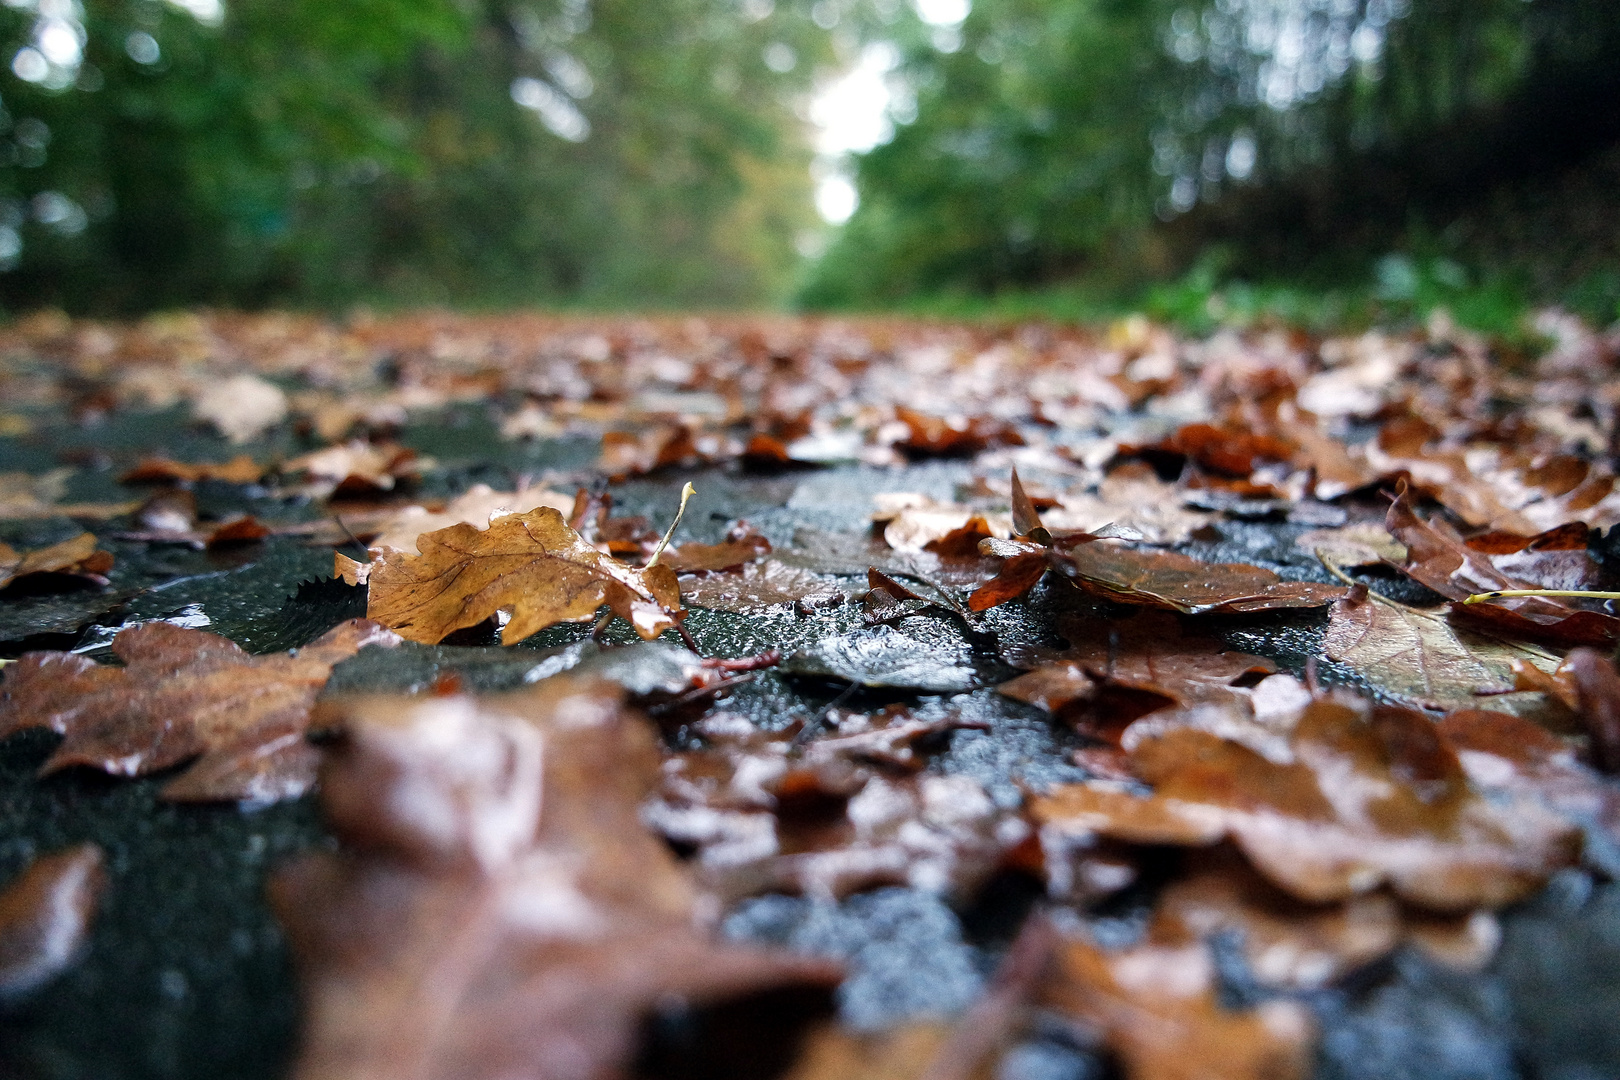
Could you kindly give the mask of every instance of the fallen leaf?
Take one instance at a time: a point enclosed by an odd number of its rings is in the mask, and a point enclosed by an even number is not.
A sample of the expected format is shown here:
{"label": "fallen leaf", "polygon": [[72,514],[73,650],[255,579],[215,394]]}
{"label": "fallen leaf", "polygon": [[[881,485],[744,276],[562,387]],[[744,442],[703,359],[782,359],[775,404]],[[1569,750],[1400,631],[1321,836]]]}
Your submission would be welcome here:
{"label": "fallen leaf", "polygon": [[561,676],[524,693],[488,698],[363,698],[331,705],[322,719],[346,732],[322,771],[322,802],[342,852],[307,856],[272,878],[270,900],[288,935],[304,989],[304,1025],[295,1078],[323,1077],[627,1077],[635,1063],[645,1024],[678,1002],[684,1017],[700,1017],[705,1007],[749,1002],[754,1023],[742,1035],[699,1041],[696,1062],[679,1062],[692,1076],[726,1072],[748,1060],[786,1064],[797,1028],[824,1010],[839,970],[823,961],[715,943],[699,928],[692,887],[666,846],[638,820],[638,801],[658,776],[657,754],[649,730],[621,710],[614,687]]}
{"label": "fallen leaf", "polygon": [[[1536,587],[1499,569],[1488,554],[1470,547],[1456,530],[1438,517],[1425,522],[1416,515],[1409,492],[1403,485],[1388,512],[1386,526],[1389,532],[1408,547],[1409,555],[1401,569],[1410,577],[1445,597],[1459,601],[1474,594]],[[1452,617],[1508,636],[1566,644],[1611,644],[1620,638],[1620,619],[1599,611],[1580,609],[1552,597],[1519,597],[1451,607]]]}
{"label": "fallen leaf", "polygon": [[1307,582],[1285,582],[1269,570],[1245,564],[1210,564],[1176,552],[1144,550],[1121,546],[1113,542],[1089,538],[1068,549],[1038,549],[1038,545],[998,546],[991,540],[980,546],[988,554],[1006,554],[1001,574],[969,596],[969,609],[980,612],[1023,594],[1040,579],[1035,559],[1042,558],[1048,567],[1091,594],[1120,603],[1161,608],[1187,614],[1240,613],[1296,607],[1321,607],[1346,594],[1344,587]]}
{"label": "fallen leaf", "polygon": [[0,999],[28,992],[54,978],[73,962],[85,944],[107,878],[102,851],[95,845],[86,843],[36,859],[0,892]]}
{"label": "fallen leaf", "polygon": [[550,506],[564,513],[571,512],[576,499],[542,487],[525,487],[513,492],[496,491],[484,484],[476,484],[435,512],[421,506],[405,506],[380,525],[378,534],[367,545],[375,554],[386,549],[418,554],[417,537],[462,523],[483,530],[497,513],[526,513],[543,506]]}
{"label": "fallen leaf", "polygon": [[192,408],[194,416],[211,424],[234,443],[248,442],[285,419],[288,415],[289,403],[286,394],[273,384],[253,374],[243,373],[205,386],[196,395]]}
{"label": "fallen leaf", "polygon": [[1590,736],[1593,763],[1610,774],[1620,773],[1620,677],[1616,673],[1613,661],[1592,650],[1581,649],[1573,652],[1566,663],[1576,694],[1577,711]]}
{"label": "fallen leaf", "polygon": [[1044,989],[1041,1003],[1098,1031],[1105,1046],[1118,1055],[1124,1075],[1131,1080],[1302,1080],[1309,1072],[1315,1033],[1310,1014],[1302,1004],[1273,999],[1245,1012],[1228,1011],[1219,1004],[1215,966],[1207,948],[1202,943],[1175,947],[1142,945],[1112,953],[1079,939],[1068,939],[1058,949],[1053,972]]}
{"label": "fallen leaf", "polygon": [[[590,621],[604,604],[631,623],[642,639],[651,640],[677,625],[684,615],[675,571],[663,564],[636,569],[594,548],[565,523],[559,510],[545,505],[525,514],[496,517],[485,531],[464,523],[417,536],[419,555],[387,550],[364,567],[368,589],[367,615],[413,641],[434,645],[459,628],[474,626],[505,609],[512,616],[502,629],[501,643],[511,645],[553,624]],[[338,554],[336,575],[358,584],[361,565]]]}
{"label": "fallen leaf", "polygon": [[114,503],[60,503],[72,469],[54,469],[38,476],[20,472],[0,473],[0,520],[18,520],[61,517],[105,519],[131,512],[137,504],[132,502]]}
{"label": "fallen leaf", "polygon": [[790,732],[765,733],[738,717],[714,716],[697,723],[708,746],[676,754],[666,763],[659,795],[643,808],[644,819],[682,849],[694,851],[700,882],[729,899],[780,890],[831,898],[879,885],[901,884],[966,898],[986,879],[1004,853],[1028,834],[1015,816],[997,807],[980,785],[969,777],[917,775],[924,763],[922,747],[956,730],[983,726],[948,718],[921,721],[893,708],[870,717],[863,714],[837,714],[838,734],[797,745]]}
{"label": "fallen leaf", "polygon": [[1247,703],[1249,686],[1277,670],[1273,663],[1259,657],[1224,650],[1217,640],[1186,635],[1177,619],[1167,613],[1147,612],[1122,621],[1070,616],[1060,619],[1058,630],[1071,646],[1064,651],[1045,651],[1030,659],[1040,662],[1034,670],[997,687],[1001,694],[1035,705],[1080,726],[1086,733],[1115,742],[1124,725],[1161,708],[1216,702]]}
{"label": "fallen leaf", "polygon": [[217,481],[235,484],[250,484],[259,482],[266,470],[254,462],[251,456],[242,454],[225,463],[183,463],[164,457],[148,457],[119,477],[121,484],[164,484],[183,483],[192,484],[203,481]]}
{"label": "fallen leaf", "polygon": [[848,598],[845,590],[835,579],[771,559],[758,562],[750,562],[732,571],[685,575],[679,581],[682,600],[691,606],[747,614],[759,613],[773,607],[792,604],[814,609],[841,604]]}
{"label": "fallen leaf", "polygon": [[888,625],[876,626],[821,640],[797,650],[782,664],[785,672],[836,679],[870,687],[905,689],[937,694],[965,692],[977,686],[977,676],[964,643],[955,637],[918,638]]}
{"label": "fallen leaf", "polygon": [[821,1027],[810,1034],[799,1059],[782,1080],[924,1080],[926,1073],[949,1039],[951,1028],[939,1023],[916,1023],[877,1035],[856,1035],[834,1025]]}
{"label": "fallen leaf", "polygon": [[0,541],[0,590],[8,589],[25,579],[34,578],[39,581],[48,575],[98,585],[107,585],[106,573],[113,567],[113,554],[96,548],[97,540],[93,534],[85,532],[64,541],[23,553]]}
{"label": "fallen leaf", "polygon": [[41,769],[44,774],[77,764],[124,776],[146,775],[197,757],[191,767],[163,787],[164,798],[183,800],[240,800],[270,802],[303,794],[313,782],[318,754],[304,739],[312,705],[335,665],[368,645],[391,647],[401,639],[374,623],[352,619],[310,645],[288,653],[254,658],[224,637],[155,620],[121,631],[110,646],[124,667],[103,666],[83,656],[60,652],[30,652],[6,669],[0,684],[0,737],[31,728],[49,728],[65,737]]}
{"label": "fallen leaf", "polygon": [[[1419,707],[1444,710],[1478,704],[1479,695],[1515,685],[1515,663],[1543,670],[1557,665],[1557,657],[1530,645],[1508,643],[1454,624],[1442,613],[1411,608],[1371,596],[1365,599],[1348,598],[1332,606],[1322,650],[1329,659],[1352,666],[1370,684],[1394,700]],[[1504,702],[1513,711],[1538,709],[1535,701]]]}
{"label": "fallen leaf", "polygon": [[898,404],[894,413],[906,433],[893,444],[912,457],[970,457],[992,446],[1022,446],[1025,441],[1012,425],[982,417],[957,417],[945,418],[929,415]]}
{"label": "fallen leaf", "polygon": [[1315,904],[1343,900],[1387,884],[1398,896],[1419,907],[1448,912],[1510,903],[1527,895],[1578,853],[1578,836],[1564,820],[1525,798],[1504,803],[1483,797],[1471,786],[1453,751],[1439,739],[1427,717],[1397,708],[1365,709],[1325,698],[1308,705],[1287,738],[1286,756],[1277,761],[1244,744],[1195,727],[1166,729],[1161,725],[1143,740],[1123,739],[1133,773],[1155,787],[1151,797],[1087,784],[1061,786],[1031,803],[1036,821],[1061,830],[1115,837],[1128,842],[1202,846],[1228,836],[1261,874],[1296,897]]}
{"label": "fallen leaf", "polygon": [[1295,546],[1320,558],[1335,567],[1355,567],[1388,563],[1397,566],[1407,558],[1407,549],[1380,524],[1358,523],[1335,528],[1309,530],[1296,537]]}
{"label": "fallen leaf", "polygon": [[391,443],[375,443],[358,439],[291,459],[282,468],[289,475],[305,474],[305,488],[308,493],[322,497],[364,495],[391,491],[402,482],[413,480],[420,472],[422,464],[413,450]]}
{"label": "fallen leaf", "polygon": [[680,574],[708,573],[739,569],[746,564],[756,563],[772,553],[772,545],[766,537],[745,524],[740,523],[731,529],[721,542],[714,544],[688,543],[669,548],[661,561]]}
{"label": "fallen leaf", "polygon": [[602,436],[602,453],[597,465],[598,469],[616,483],[633,476],[643,475],[664,468],[698,463],[704,459],[695,442],[692,429],[684,424],[656,426],[639,433],[613,431]]}

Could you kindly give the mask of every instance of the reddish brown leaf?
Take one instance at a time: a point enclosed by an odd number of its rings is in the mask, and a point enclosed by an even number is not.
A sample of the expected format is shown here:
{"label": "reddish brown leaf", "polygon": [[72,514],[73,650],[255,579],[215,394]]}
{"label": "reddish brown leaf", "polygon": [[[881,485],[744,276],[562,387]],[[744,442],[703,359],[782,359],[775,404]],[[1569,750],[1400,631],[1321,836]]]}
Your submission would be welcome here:
{"label": "reddish brown leaf", "polygon": [[909,433],[895,445],[913,457],[969,457],[995,445],[1024,445],[1024,440],[1013,426],[982,417],[947,419],[926,414],[898,404],[894,413]]}
{"label": "reddish brown leaf", "polygon": [[1036,669],[998,687],[999,692],[1065,717],[1093,736],[1116,741],[1125,724],[1161,708],[1211,702],[1247,704],[1247,685],[1275,672],[1275,664],[1258,657],[1224,650],[1217,640],[1184,635],[1178,619],[1166,613],[1148,612],[1126,620],[1066,618],[1058,626],[1070,649],[1041,655]]}
{"label": "reddish brown leaf", "polygon": [[498,517],[484,531],[463,523],[417,537],[418,555],[389,550],[364,566],[337,554],[336,575],[368,584],[367,615],[413,641],[436,645],[454,630],[479,624],[504,609],[512,615],[502,631],[502,643],[510,645],[556,623],[591,621],[605,604],[649,641],[675,626],[684,615],[675,571],[663,564],[645,568],[631,567],[599,551],[568,526],[554,507],[541,507],[526,514]]}
{"label": "reddish brown leaf", "polygon": [[969,595],[967,605],[971,611],[981,612],[1018,598],[1033,588],[1044,576],[1049,565],[1047,551],[1023,551],[1006,559],[996,576]]}
{"label": "reddish brown leaf", "polygon": [[734,570],[746,564],[760,561],[771,553],[773,547],[768,539],[744,523],[738,523],[719,544],[687,543],[667,550],[661,561],[680,574],[711,572]]}
{"label": "reddish brown leaf", "polygon": [[691,429],[685,425],[666,425],[652,428],[640,433],[610,432],[604,434],[598,468],[614,482],[667,467],[694,464],[702,460]]}
{"label": "reddish brown leaf", "polygon": [[326,718],[348,732],[322,771],[322,802],[344,852],[309,856],[274,877],[270,898],[287,932],[304,983],[305,1021],[295,1078],[386,1078],[625,1077],[631,1073],[643,1023],[675,999],[692,1010],[773,993],[774,1007],[754,1013],[765,1027],[744,1047],[699,1046],[715,1072],[739,1052],[790,1053],[795,1028],[814,1016],[840,972],[825,962],[715,943],[699,928],[691,884],[667,848],[639,822],[638,803],[659,772],[651,732],[621,710],[613,687],[562,677],[522,694],[480,700],[365,698],[332,706]]}
{"label": "reddish brown leaf", "polygon": [[103,853],[96,845],[87,843],[38,858],[0,892],[0,998],[26,992],[52,979],[71,963],[84,945],[106,881]]}
{"label": "reddish brown leaf", "polygon": [[156,484],[195,483],[206,480],[213,480],[236,484],[249,484],[259,482],[266,470],[254,462],[250,456],[244,454],[224,463],[184,463],[163,457],[144,458],[140,463],[120,476],[120,482],[128,484]]}
{"label": "reddish brown leaf", "polygon": [[[1538,587],[1499,568],[1488,554],[1470,547],[1456,530],[1438,517],[1425,522],[1416,515],[1409,490],[1402,485],[1385,522],[1390,533],[1407,546],[1409,554],[1402,571],[1424,585],[1455,601],[1473,594]],[[1450,617],[1513,637],[1567,644],[1605,644],[1620,639],[1620,619],[1602,612],[1577,608],[1556,598],[1522,597],[1451,607]]]}
{"label": "reddish brown leaf", "polygon": [[1035,542],[1049,545],[1052,541],[1052,536],[1043,526],[1036,507],[1024,489],[1015,467],[1011,474],[1010,487],[1013,525],[1014,535],[1027,538]]}
{"label": "reddish brown leaf", "polygon": [[1576,835],[1568,824],[1528,799],[1505,804],[1483,798],[1472,788],[1454,754],[1423,715],[1389,707],[1368,713],[1341,702],[1318,700],[1307,707],[1282,748],[1262,742],[1259,750],[1212,731],[1150,724],[1146,738],[1124,740],[1133,772],[1156,788],[1148,798],[1085,785],[1062,786],[1032,805],[1036,820],[1065,829],[1111,836],[1137,843],[1205,844],[1230,836],[1260,873],[1301,900],[1320,902],[1342,900],[1387,882],[1397,895],[1419,906],[1447,911],[1509,903],[1526,895],[1577,853]]}
{"label": "reddish brown leaf", "polygon": [[105,574],[113,567],[113,556],[109,552],[97,549],[95,535],[85,532],[55,544],[23,553],[0,541],[0,589],[5,589],[24,578],[49,575],[73,578],[99,585],[107,584]]}
{"label": "reddish brown leaf", "polygon": [[1266,462],[1288,462],[1294,454],[1296,448],[1288,442],[1273,436],[1216,427],[1205,423],[1186,424],[1156,445],[1143,447],[1121,447],[1121,455],[1168,457],[1172,459],[1190,460],[1207,469],[1232,477],[1248,477],[1259,463]]}
{"label": "reddish brown leaf", "polygon": [[393,491],[399,484],[415,479],[421,466],[414,451],[393,443],[374,443],[358,439],[297,457],[286,463],[282,470],[289,474],[304,473],[307,477],[306,489],[317,495],[340,497],[360,496]]}
{"label": "reddish brown leaf", "polygon": [[41,770],[46,773],[77,764],[124,776],[146,775],[197,757],[196,763],[162,789],[164,798],[190,800],[232,799],[267,802],[303,794],[313,781],[318,755],[304,740],[314,699],[324,686],[334,665],[368,645],[393,646],[401,639],[374,623],[356,619],[341,625],[307,647],[288,653],[253,658],[223,636],[152,621],[119,632],[111,648],[126,667],[103,666],[83,656],[57,652],[30,653],[6,668],[0,683],[0,737],[29,728],[50,728],[65,737]]}
{"label": "reddish brown leaf", "polygon": [[497,513],[525,513],[542,506],[550,506],[567,513],[573,506],[575,499],[543,487],[524,487],[512,492],[496,491],[484,484],[477,484],[436,511],[420,506],[409,506],[396,511],[376,526],[378,533],[368,546],[374,551],[392,549],[408,553],[417,552],[416,537],[463,522],[481,530],[486,528]]}
{"label": "reddish brown leaf", "polygon": [[1620,679],[1611,660],[1592,650],[1582,649],[1572,653],[1566,663],[1576,693],[1577,711],[1590,736],[1592,759],[1597,767],[1608,773],[1620,773]]}

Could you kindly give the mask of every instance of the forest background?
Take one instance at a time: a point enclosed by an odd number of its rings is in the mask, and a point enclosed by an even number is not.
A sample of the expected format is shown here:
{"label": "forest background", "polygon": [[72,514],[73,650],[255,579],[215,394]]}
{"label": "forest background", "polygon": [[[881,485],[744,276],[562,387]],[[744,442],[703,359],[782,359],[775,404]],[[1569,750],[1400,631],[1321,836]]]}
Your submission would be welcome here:
{"label": "forest background", "polygon": [[[196,305],[347,310],[358,304],[618,310],[785,307],[1093,317],[1132,308],[1193,324],[1274,316],[1309,325],[1420,316],[1439,306],[1482,329],[1512,329],[1530,305],[1559,303],[1602,325],[1620,311],[1620,6],[1607,0],[643,0],[4,0],[0,20],[0,309],[122,315]],[[816,114],[839,95],[860,97],[877,128],[862,144],[829,145]]]}

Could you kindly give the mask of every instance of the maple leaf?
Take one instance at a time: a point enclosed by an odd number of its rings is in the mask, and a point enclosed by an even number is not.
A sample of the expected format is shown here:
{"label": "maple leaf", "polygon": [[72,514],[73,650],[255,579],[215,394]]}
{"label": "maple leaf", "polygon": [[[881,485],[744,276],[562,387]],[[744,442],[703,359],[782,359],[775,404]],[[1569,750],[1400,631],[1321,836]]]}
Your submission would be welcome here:
{"label": "maple leaf", "polygon": [[510,645],[556,623],[591,621],[603,604],[630,623],[643,639],[650,640],[677,626],[684,615],[676,572],[662,563],[636,569],[592,547],[565,522],[559,510],[546,505],[525,513],[497,517],[485,531],[465,523],[417,536],[419,555],[387,550],[367,565],[336,555],[335,576],[368,586],[367,615],[412,641],[435,645],[457,629],[477,625],[502,610],[512,615],[502,630],[501,643]]}
{"label": "maple leaf", "polygon": [[[1496,566],[1488,553],[1469,546],[1455,529],[1438,517],[1425,522],[1416,515],[1409,490],[1402,484],[1385,520],[1388,531],[1407,546],[1409,554],[1402,572],[1442,595],[1459,602],[1475,594],[1533,588],[1532,584],[1513,576]],[[1599,611],[1578,609],[1547,597],[1516,597],[1483,604],[1453,605],[1449,616],[1510,636],[1568,644],[1609,644],[1620,638],[1620,619]]]}
{"label": "maple leaf", "polygon": [[224,637],[159,621],[143,623],[119,632],[110,647],[125,667],[103,666],[83,656],[59,652],[30,652],[6,669],[0,684],[0,737],[31,728],[49,728],[65,737],[42,767],[43,774],[78,764],[125,776],[146,775],[197,757],[188,769],[162,789],[168,799],[273,801],[303,794],[313,781],[318,754],[304,739],[313,703],[335,665],[368,645],[393,646],[401,639],[375,623],[352,619],[300,650],[260,657],[250,656]]}
{"label": "maple leaf", "polygon": [[1471,786],[1455,754],[1423,715],[1388,706],[1368,712],[1358,705],[1323,699],[1309,703],[1279,750],[1268,738],[1256,748],[1238,739],[1246,721],[1236,715],[1219,727],[1198,711],[1189,714],[1199,726],[1177,727],[1145,721],[1140,740],[1128,729],[1123,740],[1133,773],[1156,788],[1151,798],[1085,784],[1061,786],[1032,803],[1035,820],[1060,829],[1117,837],[1130,842],[1204,846],[1229,837],[1268,880],[1309,902],[1341,901],[1386,883],[1398,896],[1418,906],[1443,911],[1507,904],[1528,894],[1578,853],[1577,835],[1565,821],[1526,798],[1503,804],[1484,798]]}
{"label": "maple leaf", "polygon": [[106,573],[114,566],[112,553],[97,549],[97,539],[92,533],[85,532],[64,541],[23,553],[0,541],[0,590],[8,589],[23,579],[56,576],[97,585],[107,585]]}
{"label": "maple leaf", "polygon": [[621,709],[615,687],[564,675],[524,693],[486,698],[360,698],[328,705],[322,720],[346,733],[322,767],[321,792],[328,821],[344,846],[339,854],[314,854],[278,872],[271,881],[271,903],[286,930],[305,988],[304,1032],[294,1076],[306,1080],[329,1077],[617,1077],[629,1075],[644,1022],[676,999],[692,1010],[767,995],[757,1039],[699,1047],[728,1065],[728,1055],[758,1051],[768,1060],[791,1050],[793,1029],[811,1016],[840,976],[836,966],[817,960],[714,943],[698,926],[693,888],[667,847],[638,820],[638,801],[658,776],[658,756],[649,729]]}
{"label": "maple leaf", "polygon": [[96,845],[86,843],[36,859],[0,892],[0,998],[27,992],[55,977],[72,962],[83,946],[107,880],[104,855]]}
{"label": "maple leaf", "polygon": [[1117,1053],[1127,1080],[1302,1080],[1308,1073],[1315,1033],[1309,1012],[1299,1003],[1271,999],[1246,1012],[1229,1011],[1219,1004],[1214,960],[1201,942],[1177,947],[1147,944],[1112,952],[1072,937],[1061,944],[1040,1000],[1043,1004],[1098,1031],[1105,1045]]}

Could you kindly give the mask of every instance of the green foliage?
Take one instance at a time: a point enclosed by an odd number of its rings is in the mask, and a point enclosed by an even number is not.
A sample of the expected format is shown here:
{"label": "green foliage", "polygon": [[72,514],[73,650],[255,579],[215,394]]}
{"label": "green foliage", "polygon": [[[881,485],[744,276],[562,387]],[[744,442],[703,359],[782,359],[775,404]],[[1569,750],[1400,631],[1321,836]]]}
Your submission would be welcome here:
{"label": "green foliage", "polygon": [[[792,239],[808,214],[807,156],[785,100],[803,87],[825,41],[792,5],[751,23],[727,0],[530,0],[512,5],[481,0],[227,0],[217,26],[161,0],[84,0],[82,61],[37,80],[3,78],[10,158],[0,169],[1,222],[22,245],[0,280],[0,298],[11,309],[51,302],[82,310],[117,311],[196,303],[336,306],[352,302],[733,305],[781,296],[793,263]],[[29,8],[0,11],[0,38],[17,50],[37,40],[46,15]],[[807,60],[790,75],[767,70],[760,53],[772,41],[790,42]]]}

